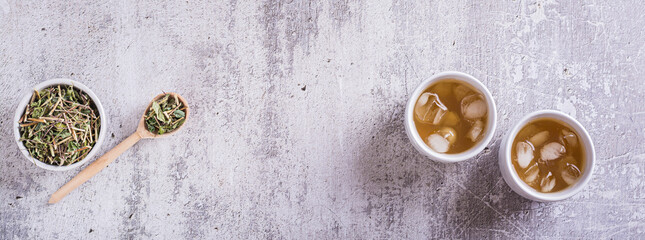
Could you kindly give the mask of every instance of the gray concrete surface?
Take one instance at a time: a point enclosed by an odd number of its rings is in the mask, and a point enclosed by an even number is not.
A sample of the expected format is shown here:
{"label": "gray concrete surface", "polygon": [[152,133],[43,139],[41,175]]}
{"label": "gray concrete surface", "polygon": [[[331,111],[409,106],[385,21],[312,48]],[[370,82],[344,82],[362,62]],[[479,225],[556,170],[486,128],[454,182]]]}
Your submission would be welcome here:
{"label": "gray concrete surface", "polygon": [[[0,0],[0,175],[0,239],[162,239],[237,238],[241,239],[508,238],[642,238],[645,233],[645,86],[643,76],[645,65],[645,7],[641,1],[459,1],[237,1],[223,2],[201,1],[26,1]],[[79,80],[96,92],[106,109],[110,136],[99,153],[103,153],[133,132],[147,101],[162,91],[176,91],[187,97],[193,107],[193,117],[182,132],[168,139],[142,141],[57,205],[46,204],[49,195],[79,171],[48,172],[25,161],[12,140],[11,119],[20,95],[39,82],[56,76]],[[514,194],[501,178],[496,158],[502,134],[525,113],[544,108],[561,110],[574,116],[586,126],[595,141],[598,159],[597,172],[587,188],[569,200],[553,203],[532,202]],[[407,96],[423,79],[443,70],[460,70],[476,76],[488,86],[500,108],[498,130],[487,150],[467,162],[445,165],[427,160],[414,150],[404,133],[403,114]]]}

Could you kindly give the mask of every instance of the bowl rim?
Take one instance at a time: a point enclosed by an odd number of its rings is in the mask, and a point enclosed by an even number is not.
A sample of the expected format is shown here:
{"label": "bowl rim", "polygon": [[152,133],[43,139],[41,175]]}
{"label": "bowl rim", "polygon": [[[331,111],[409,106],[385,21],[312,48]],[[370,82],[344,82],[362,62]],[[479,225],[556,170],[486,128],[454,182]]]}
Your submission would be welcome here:
{"label": "bowl rim", "polygon": [[[595,167],[595,148],[592,140],[586,129],[574,118],[560,111],[554,110],[538,110],[526,115],[515,124],[508,132],[500,149],[500,170],[503,174],[505,180],[514,191],[523,196],[534,200],[546,202],[559,201],[570,197],[581,191],[589,182],[593,175]],[[511,150],[513,141],[521,129],[527,124],[538,119],[554,119],[562,122],[575,131],[585,148],[586,163],[581,178],[574,184],[560,191],[549,193],[543,193],[534,189],[520,179],[512,164]]]}
{"label": "bowl rim", "polygon": [[[420,152],[431,159],[439,162],[448,163],[452,163],[466,160],[471,158],[482,152],[492,139],[495,133],[497,122],[497,112],[494,99],[486,86],[476,78],[466,73],[455,71],[445,71],[436,74],[421,82],[410,96],[407,103],[405,113],[405,125],[407,134],[414,147]],[[436,82],[445,79],[454,79],[465,83],[481,92],[486,100],[488,108],[488,119],[485,134],[481,141],[474,146],[464,152],[452,154],[438,153],[425,144],[416,130],[416,125],[414,122],[414,107],[419,96],[431,85]]]}
{"label": "bowl rim", "polygon": [[[107,127],[108,123],[104,109],[99,99],[93,91],[83,84],[74,80],[63,78],[53,78],[40,83],[31,88],[31,90],[23,94],[24,96],[17,105],[13,120],[14,138],[17,145],[20,151],[27,161],[28,161],[43,169],[55,171],[64,171],[76,168],[84,164],[97,153],[104,140],[107,133]],[[90,151],[84,158],[77,162],[66,166],[58,166],[45,163],[32,157],[26,149],[20,140],[19,123],[20,118],[24,112],[26,106],[29,102],[34,91],[38,91],[53,85],[70,85],[86,93],[93,101],[98,111],[101,118],[101,123],[99,137],[93,148]]]}

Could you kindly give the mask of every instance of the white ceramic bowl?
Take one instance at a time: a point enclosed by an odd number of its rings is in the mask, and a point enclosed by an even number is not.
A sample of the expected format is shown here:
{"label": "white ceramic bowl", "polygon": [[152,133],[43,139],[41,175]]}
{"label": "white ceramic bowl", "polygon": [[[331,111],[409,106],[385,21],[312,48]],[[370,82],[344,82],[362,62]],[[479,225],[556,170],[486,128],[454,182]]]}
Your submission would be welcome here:
{"label": "white ceramic bowl", "polygon": [[[462,161],[473,157],[482,151],[490,142],[495,132],[497,121],[496,107],[492,96],[488,90],[479,80],[468,74],[454,71],[449,71],[436,74],[421,83],[410,96],[406,107],[405,116],[405,125],[407,134],[412,144],[419,152],[433,160],[446,163],[450,163]],[[488,120],[482,140],[474,146],[464,152],[453,154],[439,153],[431,149],[418,134],[414,120],[414,107],[420,95],[431,85],[440,80],[455,79],[468,84],[482,93],[487,103],[488,109]]]}
{"label": "white ceramic bowl", "polygon": [[81,160],[75,163],[64,166],[51,165],[40,161],[32,157],[26,149],[24,145],[20,140],[19,121],[25,109],[31,98],[33,91],[26,92],[16,108],[13,124],[15,140],[20,150],[29,162],[34,163],[35,165],[44,169],[56,171],[63,171],[73,169],[82,165],[90,159],[97,153],[107,134],[107,124],[105,112],[97,96],[86,86],[78,82],[68,79],[57,78],[45,81],[35,86],[32,90],[41,90],[47,87],[55,85],[71,85],[78,89],[79,89],[88,94],[88,95],[92,100],[98,110],[101,121],[99,136],[98,140],[88,154]]}
{"label": "white ceramic bowl", "polygon": [[[593,143],[588,133],[580,123],[568,115],[558,111],[550,110],[542,110],[528,114],[523,118],[511,129],[507,133],[500,147],[499,154],[499,162],[500,170],[504,179],[513,191],[524,197],[535,201],[548,202],[563,200],[572,196],[582,189],[587,185],[591,178],[594,170],[595,158],[595,151]],[[537,119],[542,119],[544,118],[556,119],[566,124],[574,130],[580,139],[585,149],[585,154],[586,158],[583,173],[579,180],[572,185],[560,191],[549,193],[538,192],[520,179],[512,164],[511,152],[513,141],[520,130],[528,123]]]}

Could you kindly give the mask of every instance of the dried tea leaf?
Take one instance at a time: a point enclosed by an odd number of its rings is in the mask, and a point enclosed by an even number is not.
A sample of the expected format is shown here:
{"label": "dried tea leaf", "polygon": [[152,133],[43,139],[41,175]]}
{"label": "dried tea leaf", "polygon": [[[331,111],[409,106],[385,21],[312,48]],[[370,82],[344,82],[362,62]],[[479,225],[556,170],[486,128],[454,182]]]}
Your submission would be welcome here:
{"label": "dried tea leaf", "polygon": [[181,118],[185,117],[185,112],[184,112],[181,110],[177,110],[173,112],[175,113],[174,114],[176,118]]}
{"label": "dried tea leaf", "polygon": [[156,102],[156,101],[152,103],[152,108],[155,114],[156,114],[157,120],[164,122],[165,122],[165,116],[164,116],[160,106],[158,102]]}
{"label": "dried tea leaf", "polygon": [[178,128],[184,123],[186,115],[185,111],[185,106],[175,97],[170,98],[170,94],[167,94],[157,100],[153,101],[151,108],[147,110],[145,120],[146,129],[151,132],[159,135],[172,132]]}
{"label": "dried tea leaf", "polygon": [[[39,91],[35,91],[25,109],[23,116],[19,121],[21,141],[32,157],[47,164],[62,166],[72,164],[81,160],[88,154],[97,141],[101,124],[101,120],[95,105],[87,94],[69,85],[55,85]],[[94,137],[88,137],[91,132]]]}

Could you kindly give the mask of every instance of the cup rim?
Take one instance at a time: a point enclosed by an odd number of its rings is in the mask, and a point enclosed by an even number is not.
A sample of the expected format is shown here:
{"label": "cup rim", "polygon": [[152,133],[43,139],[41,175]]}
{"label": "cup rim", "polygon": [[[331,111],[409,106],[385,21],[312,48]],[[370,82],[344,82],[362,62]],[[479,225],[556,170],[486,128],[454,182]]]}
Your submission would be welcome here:
{"label": "cup rim", "polygon": [[[20,151],[27,161],[28,161],[43,169],[55,171],[64,171],[76,168],[82,165],[91,159],[98,151],[104,140],[107,133],[107,129],[108,121],[103,106],[95,93],[82,83],[70,79],[62,78],[54,78],[42,82],[34,86],[31,90],[26,92],[21,100],[17,105],[13,121],[14,136],[15,141]],[[24,145],[20,140],[19,123],[20,118],[24,112],[26,106],[31,98],[34,90],[38,91],[53,85],[70,85],[86,93],[93,101],[98,111],[101,118],[101,123],[99,137],[93,148],[90,151],[84,158],[77,162],[66,166],[58,166],[45,163],[32,157],[26,149]]]}
{"label": "cup rim", "polygon": [[[500,164],[504,165],[499,167],[501,171],[507,173],[503,176],[509,185],[513,184],[517,188],[511,187],[514,191],[523,196],[534,200],[546,202],[559,201],[570,197],[581,191],[588,183],[592,178],[595,167],[595,150],[593,142],[587,130],[574,118],[560,111],[554,110],[539,110],[526,115],[513,126],[508,132],[504,140],[503,146],[500,149]],[[577,182],[562,190],[556,192],[544,193],[537,191],[520,179],[512,164],[512,159],[511,152],[513,141],[521,129],[528,123],[532,121],[545,118],[558,120],[564,123],[574,130],[585,147],[586,162],[582,176]]]}
{"label": "cup rim", "polygon": [[[487,87],[476,78],[466,73],[455,71],[447,71],[438,73],[421,82],[410,96],[406,105],[405,120],[406,131],[409,138],[415,148],[420,152],[431,159],[439,162],[448,163],[452,163],[466,160],[471,158],[480,153],[489,144],[493,137],[497,126],[497,115],[496,106],[493,98]],[[479,91],[483,94],[487,104],[488,110],[488,120],[486,126],[486,131],[481,141],[474,146],[464,152],[452,154],[440,153],[433,150],[425,143],[416,130],[416,125],[414,122],[414,107],[418,98],[431,84],[444,79],[455,79],[471,86]]]}

